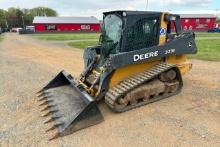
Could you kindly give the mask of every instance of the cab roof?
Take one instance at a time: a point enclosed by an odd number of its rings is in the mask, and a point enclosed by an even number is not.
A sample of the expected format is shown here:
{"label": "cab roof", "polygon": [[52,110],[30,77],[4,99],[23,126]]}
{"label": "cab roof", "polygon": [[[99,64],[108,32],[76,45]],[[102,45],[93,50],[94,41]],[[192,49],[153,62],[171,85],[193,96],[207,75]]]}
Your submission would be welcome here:
{"label": "cab roof", "polygon": [[123,10],[119,10],[115,11],[111,11],[102,13],[105,15],[115,13],[119,13],[120,14],[121,12],[121,15],[124,11],[126,14],[127,15],[143,15],[156,14],[161,15],[162,13],[163,12],[153,11],[137,11]]}

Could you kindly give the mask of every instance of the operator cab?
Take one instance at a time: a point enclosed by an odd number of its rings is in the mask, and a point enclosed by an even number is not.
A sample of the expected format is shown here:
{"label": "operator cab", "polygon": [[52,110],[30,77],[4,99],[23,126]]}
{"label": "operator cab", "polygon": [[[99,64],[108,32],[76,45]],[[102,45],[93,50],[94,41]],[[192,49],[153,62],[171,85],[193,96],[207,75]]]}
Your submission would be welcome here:
{"label": "operator cab", "polygon": [[[89,47],[84,50],[84,59],[85,69],[93,62],[99,62],[96,67],[101,67],[105,63],[106,59],[112,55],[124,52],[128,52],[156,46],[160,45],[159,44],[161,32],[161,23],[166,20],[167,24],[167,31],[165,28],[165,34],[167,39],[171,40],[177,35],[181,34],[180,19],[178,15],[169,14],[165,14],[164,20],[162,20],[163,12],[139,11],[112,11],[110,12],[105,12],[103,16],[103,23],[101,29],[101,33],[99,42],[99,46]],[[176,31],[175,36],[171,34],[171,21]]]}
{"label": "operator cab", "polygon": [[[106,57],[112,54],[115,54],[121,52],[127,52],[137,50],[144,48],[148,48],[153,46],[157,46],[159,44],[159,40],[161,25],[162,14],[164,14],[160,12],[142,11],[114,11],[105,13],[104,12],[100,43],[104,49],[100,52]],[[164,18],[168,25],[167,29],[168,33],[171,29],[171,22],[173,22],[176,34],[180,34],[181,31],[179,19],[180,20],[178,15],[166,14]]]}
{"label": "operator cab", "polygon": [[135,11],[114,11],[110,12],[104,13],[103,20],[103,25],[101,33],[101,43],[103,47],[103,51],[101,52],[105,55],[103,56],[108,56],[111,54],[115,54],[121,52],[127,52],[158,45],[159,39],[159,31],[160,21],[162,13],[160,12],[155,12]]}

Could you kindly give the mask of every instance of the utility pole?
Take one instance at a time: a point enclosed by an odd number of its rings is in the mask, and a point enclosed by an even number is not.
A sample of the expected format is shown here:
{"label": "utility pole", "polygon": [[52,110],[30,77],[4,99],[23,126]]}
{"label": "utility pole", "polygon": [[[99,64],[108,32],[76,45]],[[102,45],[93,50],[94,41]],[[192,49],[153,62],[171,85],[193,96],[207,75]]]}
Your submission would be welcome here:
{"label": "utility pole", "polygon": [[47,16],[46,13],[47,1],[48,0],[45,0],[45,4],[44,8],[45,6],[44,16],[46,17]]}
{"label": "utility pole", "polygon": [[146,0],[146,10],[148,10],[148,8],[149,0]]}
{"label": "utility pole", "polygon": [[5,23],[7,28],[8,28],[8,24],[5,12],[4,10]]}
{"label": "utility pole", "polygon": [[22,16],[23,29],[25,29],[24,18],[24,16]]}
{"label": "utility pole", "polygon": [[219,11],[219,9],[215,9],[215,13],[216,17],[218,17]]}
{"label": "utility pole", "polygon": [[165,0],[162,0],[162,8],[163,10],[161,11],[165,11],[166,7],[165,9],[166,6],[165,5]]}

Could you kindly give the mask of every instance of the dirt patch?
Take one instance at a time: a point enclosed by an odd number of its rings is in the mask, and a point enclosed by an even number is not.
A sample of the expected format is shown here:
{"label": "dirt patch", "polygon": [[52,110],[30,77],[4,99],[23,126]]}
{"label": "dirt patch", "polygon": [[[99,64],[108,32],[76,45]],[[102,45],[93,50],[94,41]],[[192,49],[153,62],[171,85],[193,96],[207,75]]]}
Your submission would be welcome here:
{"label": "dirt patch", "polygon": [[44,130],[50,127],[43,124],[44,118],[42,118],[36,100],[35,92],[41,88],[61,70],[65,69],[73,75],[78,75],[83,68],[82,51],[58,44],[52,44],[47,42],[36,40],[27,36],[21,36],[13,34],[6,34],[4,39],[0,44],[0,81],[1,85],[0,90],[0,140],[1,146],[96,146],[175,146],[220,146],[220,85],[219,68],[220,62],[212,62],[196,60],[192,60],[194,66],[191,72],[184,77],[184,87],[182,91],[179,95],[123,113],[117,114],[110,111],[103,102],[99,105],[105,119],[105,121],[97,125],[58,139],[48,142],[47,140],[51,134],[46,134]]}

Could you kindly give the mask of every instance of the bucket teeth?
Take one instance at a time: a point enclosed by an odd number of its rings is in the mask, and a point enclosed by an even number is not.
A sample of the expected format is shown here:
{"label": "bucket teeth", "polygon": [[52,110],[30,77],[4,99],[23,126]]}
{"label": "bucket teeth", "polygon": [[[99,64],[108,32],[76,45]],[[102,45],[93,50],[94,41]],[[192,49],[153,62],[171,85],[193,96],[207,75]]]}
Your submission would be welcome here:
{"label": "bucket teeth", "polygon": [[39,102],[44,100],[48,97],[42,97],[44,98],[38,99]]}
{"label": "bucket teeth", "polygon": [[45,89],[44,88],[42,89],[35,94],[38,94],[43,93]]}
{"label": "bucket teeth", "polygon": [[50,115],[51,114],[53,113],[49,111],[50,112],[48,112],[45,114],[41,116],[46,117]]}
{"label": "bucket teeth", "polygon": [[44,92],[38,93],[40,94],[36,96],[38,97],[41,97],[46,95],[50,93],[51,92],[42,91]]}
{"label": "bucket teeth", "polygon": [[48,110],[54,106],[52,105],[47,105],[45,108],[41,109],[41,112]]}
{"label": "bucket teeth", "polygon": [[54,118],[51,118],[46,121],[43,123],[46,124],[54,121]]}
{"label": "bucket teeth", "polygon": [[48,102],[46,101],[42,103],[38,106],[43,106],[48,104]]}
{"label": "bucket teeth", "polygon": [[45,131],[47,132],[51,131],[57,128],[63,124],[56,124],[54,125],[50,128]]}
{"label": "bucket teeth", "polygon": [[61,118],[59,117],[51,117],[51,118],[44,122],[44,124],[45,124],[55,121],[55,120]]}
{"label": "bucket teeth", "polygon": [[42,101],[50,97],[51,96],[45,96],[39,99],[38,100],[38,101]]}
{"label": "bucket teeth", "polygon": [[53,102],[53,100],[47,100],[45,101],[38,106],[43,106],[48,104],[49,103]]}
{"label": "bucket teeth", "polygon": [[53,137],[48,140],[50,141],[59,137],[60,136],[59,133],[56,133]]}
{"label": "bucket teeth", "polygon": [[46,117],[50,115],[51,113],[51,115],[59,111],[57,110],[52,110],[54,111],[50,111],[43,115],[43,117]]}
{"label": "bucket teeth", "polygon": [[39,93],[41,94],[37,95],[37,97],[41,97],[45,94],[43,93]]}
{"label": "bucket teeth", "polygon": [[39,102],[44,100],[48,98],[49,97],[45,96],[39,99],[38,100]]}

